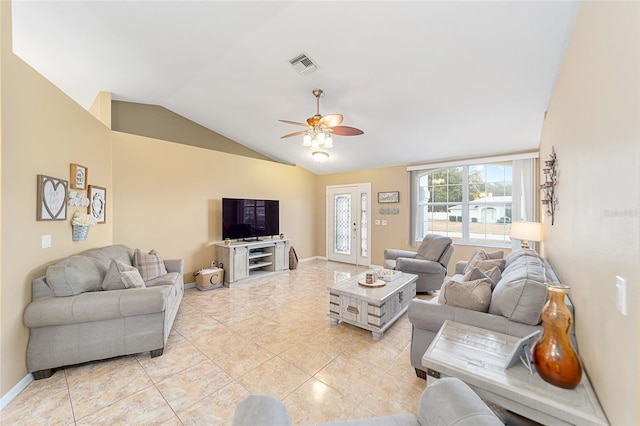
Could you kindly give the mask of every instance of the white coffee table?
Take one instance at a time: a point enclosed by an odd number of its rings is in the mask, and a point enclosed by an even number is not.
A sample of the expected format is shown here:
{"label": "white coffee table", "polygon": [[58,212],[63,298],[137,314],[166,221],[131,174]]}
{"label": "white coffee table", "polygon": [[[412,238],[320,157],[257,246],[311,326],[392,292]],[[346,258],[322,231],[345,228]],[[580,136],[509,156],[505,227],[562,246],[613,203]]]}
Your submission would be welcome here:
{"label": "white coffee table", "polygon": [[375,340],[380,340],[387,329],[407,310],[409,301],[416,296],[416,282],[418,275],[403,273],[396,279],[379,287],[369,287],[358,284],[366,275],[363,273],[357,276],[347,279],[328,287],[330,295],[329,317],[332,324],[336,324],[342,321],[370,331]]}
{"label": "white coffee table", "polygon": [[536,374],[531,374],[521,362],[506,370],[502,368],[519,338],[451,321],[445,322],[422,358],[422,365],[428,369],[428,377],[451,376],[459,378],[472,387],[480,397],[513,412],[544,424],[559,425],[607,425],[608,423],[585,372],[580,383],[575,389],[569,390],[560,388],[547,383]]}

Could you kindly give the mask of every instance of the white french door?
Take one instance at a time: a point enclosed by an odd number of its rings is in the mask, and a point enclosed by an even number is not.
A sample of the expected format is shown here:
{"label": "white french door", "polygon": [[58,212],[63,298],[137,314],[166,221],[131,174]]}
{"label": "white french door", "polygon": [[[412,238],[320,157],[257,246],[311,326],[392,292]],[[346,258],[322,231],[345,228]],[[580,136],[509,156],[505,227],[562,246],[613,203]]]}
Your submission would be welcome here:
{"label": "white french door", "polygon": [[371,226],[370,219],[371,197],[371,187],[370,183],[327,187],[327,256],[329,260],[360,265],[370,265],[370,244]]}

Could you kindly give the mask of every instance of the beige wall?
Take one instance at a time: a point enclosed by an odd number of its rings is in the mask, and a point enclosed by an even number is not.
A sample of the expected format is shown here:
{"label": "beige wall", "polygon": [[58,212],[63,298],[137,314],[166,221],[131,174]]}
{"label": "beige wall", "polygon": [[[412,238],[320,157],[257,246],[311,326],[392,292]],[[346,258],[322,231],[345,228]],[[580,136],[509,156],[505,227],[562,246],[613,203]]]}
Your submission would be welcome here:
{"label": "beige wall", "polygon": [[[2,40],[1,64],[2,146],[2,206],[1,239],[2,243],[1,300],[0,318],[1,322],[0,391],[2,396],[26,375],[25,356],[28,330],[22,323],[23,311],[31,299],[31,279],[45,272],[47,265],[58,259],[88,248],[111,243],[111,223],[90,228],[88,240],[81,242],[72,242],[70,219],[75,208],[69,208],[67,221],[35,221],[36,175],[42,174],[66,180],[70,178],[70,163],[80,163],[88,168],[89,183],[111,188],[111,147],[107,128],[45,79],[11,53],[10,3],[2,1],[2,18],[0,28]],[[41,249],[41,235],[52,235],[52,248]]]}
{"label": "beige wall", "polygon": [[[409,218],[409,207],[408,198],[409,184],[407,176],[406,167],[388,167],[390,168],[371,169],[359,171],[318,176],[316,190],[316,214],[319,219],[316,225],[317,240],[316,249],[317,255],[326,256],[326,186],[364,183],[371,183],[372,198],[371,209],[372,232],[371,239],[371,263],[375,265],[382,265],[384,248],[395,248],[408,249],[409,232],[408,228]],[[377,192],[400,191],[399,203],[389,204],[377,204]],[[399,208],[399,214],[395,215],[378,213],[380,208]],[[373,223],[376,219],[389,221],[387,226],[377,226]]]}
{"label": "beige wall", "polygon": [[185,144],[253,158],[272,161],[270,158],[213,131],[161,106],[120,101],[112,101],[110,106],[111,128],[116,131]]}
{"label": "beige wall", "polygon": [[221,241],[221,197],[276,199],[280,201],[280,229],[291,242],[300,258],[315,256],[315,228],[316,218],[315,199],[316,176],[302,168],[184,145],[125,133],[113,132],[113,168],[114,182],[112,191],[114,202],[114,242],[122,243],[145,250],[156,249],[162,256],[185,259],[185,283],[194,282],[193,272],[209,265],[215,257],[214,243]]}
{"label": "beige wall", "polygon": [[[576,310],[575,322],[582,360],[610,422],[619,425],[640,425],[638,410],[639,393],[638,306],[640,219],[640,85],[640,2],[583,2],[544,125],[541,146],[541,158],[547,158],[553,145],[558,155],[559,182],[557,189],[559,204],[554,227],[546,218],[546,239],[543,250],[562,281],[571,286],[571,294]],[[628,281],[629,315],[623,316],[615,309],[615,275],[623,276]]]}

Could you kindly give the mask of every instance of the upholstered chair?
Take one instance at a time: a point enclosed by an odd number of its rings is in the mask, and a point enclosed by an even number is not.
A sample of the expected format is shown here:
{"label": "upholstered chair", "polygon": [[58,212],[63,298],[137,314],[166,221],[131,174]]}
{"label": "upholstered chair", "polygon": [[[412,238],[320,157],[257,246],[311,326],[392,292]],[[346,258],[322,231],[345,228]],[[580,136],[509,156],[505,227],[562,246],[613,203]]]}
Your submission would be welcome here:
{"label": "upholstered chair", "polygon": [[430,234],[424,238],[417,252],[397,249],[385,249],[384,254],[384,268],[397,270],[418,275],[418,279],[416,283],[416,291],[424,293],[439,290],[447,273],[447,265],[453,253],[454,249],[451,238],[443,236]]}

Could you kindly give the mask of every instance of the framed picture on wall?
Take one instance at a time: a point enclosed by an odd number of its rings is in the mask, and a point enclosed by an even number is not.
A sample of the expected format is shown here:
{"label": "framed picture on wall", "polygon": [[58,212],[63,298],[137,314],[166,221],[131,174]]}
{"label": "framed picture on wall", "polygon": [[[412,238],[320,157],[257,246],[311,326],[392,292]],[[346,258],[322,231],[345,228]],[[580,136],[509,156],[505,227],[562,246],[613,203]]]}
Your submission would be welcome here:
{"label": "framed picture on wall", "polygon": [[71,169],[70,174],[71,188],[76,189],[87,190],[87,185],[88,171],[87,167],[77,164],[71,163]]}
{"label": "framed picture on wall", "polygon": [[36,220],[40,221],[51,220],[66,220],[67,216],[67,210],[66,203],[68,195],[68,181],[43,175],[37,175],[37,215]]}
{"label": "framed picture on wall", "polygon": [[399,201],[399,191],[391,191],[387,192],[378,192],[378,203],[398,203]]}
{"label": "framed picture on wall", "polygon": [[91,215],[96,219],[97,223],[106,223],[106,188],[101,187],[93,185],[88,185],[88,192],[87,197],[89,200],[89,204],[87,213]]}

